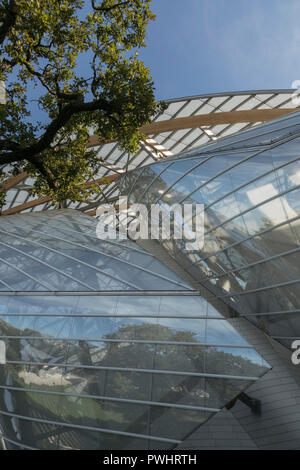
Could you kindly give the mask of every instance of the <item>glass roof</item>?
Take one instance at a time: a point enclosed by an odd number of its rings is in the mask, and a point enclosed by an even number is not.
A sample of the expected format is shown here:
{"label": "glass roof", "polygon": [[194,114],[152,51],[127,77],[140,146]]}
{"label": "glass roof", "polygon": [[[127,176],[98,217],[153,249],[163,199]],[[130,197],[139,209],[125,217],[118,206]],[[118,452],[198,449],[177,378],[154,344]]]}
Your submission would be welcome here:
{"label": "glass roof", "polygon": [[174,204],[196,203],[204,205],[203,215],[204,223],[204,244],[188,253],[182,240],[178,241],[174,238],[170,242],[160,239],[160,244],[198,283],[198,289],[206,288],[221,301],[226,302],[240,315],[252,321],[284,345],[291,348],[292,342],[300,337],[299,319],[300,305],[299,298],[300,274],[300,110],[237,135],[228,137],[167,160],[164,167],[156,163],[127,174],[122,179],[122,194],[129,196],[129,206],[142,202],[148,205],[156,203],[168,213]]}
{"label": "glass roof", "polygon": [[[102,168],[96,178],[122,174],[128,170],[143,166],[206,144],[213,143],[222,137],[229,136],[242,130],[246,130],[258,124],[257,122],[243,122],[231,124],[219,124],[186,129],[180,129],[169,132],[160,132],[149,136],[146,142],[141,142],[138,154],[133,157],[121,151],[116,143],[109,143],[95,148],[103,160]],[[251,91],[202,95],[174,99],[166,101],[168,107],[163,113],[153,117],[152,122],[164,122],[175,119],[225,112],[257,110],[265,110],[277,108],[296,108],[292,100],[294,89],[283,90]],[[26,178],[8,191],[7,203],[3,208],[4,215],[6,210],[21,212],[29,212],[54,209],[47,200],[36,200],[36,196],[30,196],[29,191],[32,185],[32,178]],[[85,211],[93,209],[103,202],[112,201],[119,196],[118,183],[114,182],[103,188],[103,192],[90,199],[87,203],[74,203],[66,202],[66,207]]]}
{"label": "glass roof", "polygon": [[178,276],[165,266],[153,256],[129,240],[98,240],[96,233],[97,221],[93,218],[79,212],[67,209],[57,211],[1,217],[0,234],[0,290],[5,291],[120,291],[190,290],[189,286]]}

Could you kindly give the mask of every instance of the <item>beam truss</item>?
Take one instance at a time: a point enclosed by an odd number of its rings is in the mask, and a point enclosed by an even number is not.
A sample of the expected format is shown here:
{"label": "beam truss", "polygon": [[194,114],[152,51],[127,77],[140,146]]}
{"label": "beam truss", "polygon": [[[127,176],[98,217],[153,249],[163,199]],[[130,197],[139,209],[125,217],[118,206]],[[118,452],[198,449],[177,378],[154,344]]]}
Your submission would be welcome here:
{"label": "beam truss", "polygon": [[[162,145],[167,139],[157,142],[154,137],[171,133],[171,137],[185,130],[192,131],[199,128],[205,136],[208,129],[217,126],[233,126],[237,124],[246,123],[246,129],[259,122],[265,122],[295,112],[295,107],[288,107],[292,104],[291,100],[292,90],[264,92],[269,94],[268,99],[261,100],[260,96],[263,92],[236,93],[231,95],[224,95],[224,100],[220,106],[214,108],[209,102],[220,95],[211,95],[211,97],[193,97],[181,100],[170,100],[170,105],[184,103],[168,120],[158,116],[150,123],[140,129],[141,134],[149,137],[141,141],[141,148],[140,152],[145,151],[155,161],[170,156],[172,147]],[[102,147],[108,144],[114,144],[103,165],[107,172],[101,177],[87,183],[87,187],[94,183],[101,185],[115,182],[120,175],[126,171],[116,165],[125,153],[112,163],[106,160],[113,158],[117,145],[114,141],[102,142],[95,134],[89,137],[87,148]],[[1,215],[11,215],[37,207],[51,202],[50,197],[40,197],[14,206],[2,211]],[[18,189],[18,185],[28,178],[26,171],[8,178],[1,185],[2,189],[8,191],[14,188]],[[179,117],[195,100],[202,103],[199,109],[208,106],[212,106],[212,112],[201,114],[192,113],[187,116]],[[223,111],[221,107],[229,102],[240,95],[250,95],[230,111]],[[257,102],[253,109],[239,110],[239,106],[243,106],[255,97]],[[282,103],[272,104],[272,100],[278,98],[281,93],[285,99]],[[89,204],[86,209],[85,213],[92,216],[96,215],[96,209],[90,209]],[[147,163],[146,158],[137,167]],[[259,109],[261,103],[265,105],[263,109]],[[112,185],[111,193],[116,185]],[[128,161],[125,167],[127,172]],[[80,210],[85,210],[79,206]]]}

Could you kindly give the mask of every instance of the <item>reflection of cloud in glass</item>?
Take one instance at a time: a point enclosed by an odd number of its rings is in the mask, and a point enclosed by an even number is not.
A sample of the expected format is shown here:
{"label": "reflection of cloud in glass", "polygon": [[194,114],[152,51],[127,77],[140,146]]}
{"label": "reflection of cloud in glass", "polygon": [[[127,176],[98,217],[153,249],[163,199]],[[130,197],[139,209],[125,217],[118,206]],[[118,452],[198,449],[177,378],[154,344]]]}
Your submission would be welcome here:
{"label": "reflection of cloud in glass", "polygon": [[[268,198],[276,197],[278,194],[278,190],[272,184],[269,184],[247,191],[247,195],[250,201],[254,206],[258,204],[262,203]],[[282,217],[278,218],[280,214],[282,214],[283,209],[282,207],[281,200],[282,199],[278,198],[274,200],[273,199],[272,203],[260,206],[259,210],[261,211],[264,216],[268,217],[273,223],[275,225],[281,222]],[[285,202],[285,207],[287,211],[289,217],[296,217],[297,213],[291,208],[287,202]]]}

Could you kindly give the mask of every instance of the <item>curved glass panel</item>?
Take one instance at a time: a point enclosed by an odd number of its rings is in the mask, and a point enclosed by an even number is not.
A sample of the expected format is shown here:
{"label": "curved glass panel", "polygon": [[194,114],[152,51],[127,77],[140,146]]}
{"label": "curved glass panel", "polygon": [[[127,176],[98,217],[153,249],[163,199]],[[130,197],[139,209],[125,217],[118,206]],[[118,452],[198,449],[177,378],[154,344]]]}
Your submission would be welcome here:
{"label": "curved glass panel", "polygon": [[83,214],[70,210],[50,211],[47,215],[33,214],[13,216],[1,219],[0,234],[0,290],[25,291],[41,290],[46,291],[88,291],[149,290],[186,290],[190,287],[172,271],[151,255],[129,240],[102,240],[97,238],[96,234],[97,220]]}
{"label": "curved glass panel", "polygon": [[[163,449],[172,448],[197,427],[267,371],[270,367],[262,358],[228,322],[224,315],[199,295],[118,295],[83,295],[34,295],[0,295],[0,337],[6,346],[6,364],[0,367],[0,413],[5,437],[24,446],[42,449],[132,449],[152,449],[158,440]],[[179,426],[170,428],[170,418]]]}
{"label": "curved glass panel", "polygon": [[[197,282],[222,301],[228,304],[240,315],[250,315],[253,322],[256,314],[264,314],[263,330],[276,337],[280,337],[276,327],[278,317],[272,313],[291,311],[299,308],[300,276],[300,137],[300,112],[291,115],[237,134],[168,160],[174,173],[177,167],[181,177],[175,185],[169,183],[168,168],[160,176],[160,187],[153,183],[151,200],[171,209],[174,203],[204,204],[204,245],[199,249],[190,250],[186,248],[186,239],[159,240],[162,246]],[[182,164],[189,161],[199,165],[184,176],[180,170]],[[300,328],[298,322],[294,322],[289,337],[300,337]],[[139,202],[138,193],[133,187],[134,200]],[[149,165],[147,171],[149,175],[154,166]]]}

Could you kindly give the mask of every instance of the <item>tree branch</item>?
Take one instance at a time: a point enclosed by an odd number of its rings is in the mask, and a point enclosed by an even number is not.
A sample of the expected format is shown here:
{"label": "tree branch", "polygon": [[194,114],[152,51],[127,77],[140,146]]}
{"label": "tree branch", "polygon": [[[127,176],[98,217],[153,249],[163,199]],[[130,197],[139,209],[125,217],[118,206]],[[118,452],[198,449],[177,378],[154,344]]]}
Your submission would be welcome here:
{"label": "tree branch", "polygon": [[94,101],[86,103],[80,100],[67,104],[59,113],[57,117],[50,124],[41,138],[35,143],[25,148],[20,146],[19,149],[9,152],[4,152],[0,153],[0,165],[8,164],[16,161],[25,160],[29,161],[34,164],[34,160],[31,159],[48,148],[53,141],[60,129],[61,129],[66,125],[73,115],[84,112],[89,112],[99,110],[99,109],[104,111],[109,115],[117,110],[113,104],[101,99],[99,99]]}
{"label": "tree branch", "polygon": [[10,2],[7,8],[6,9],[6,17],[2,19],[2,24],[0,28],[0,44],[2,44],[3,43],[11,28],[16,23],[17,15],[17,9],[16,5],[15,0],[10,0]]}
{"label": "tree branch", "polygon": [[127,5],[130,3],[129,1],[121,2],[114,5],[110,7],[106,7],[98,6],[95,5],[95,0],[91,0],[92,2],[92,6],[94,10],[104,12],[108,12],[116,8]]}
{"label": "tree branch", "polygon": [[55,191],[57,188],[57,184],[56,184],[54,175],[52,173],[47,167],[40,159],[36,158],[28,158],[27,160],[33,165],[37,168],[37,169],[45,178],[50,188]]}
{"label": "tree branch", "polygon": [[9,140],[1,140],[0,143],[0,149],[3,150],[9,150],[13,151],[19,148],[19,144],[16,142]]}

